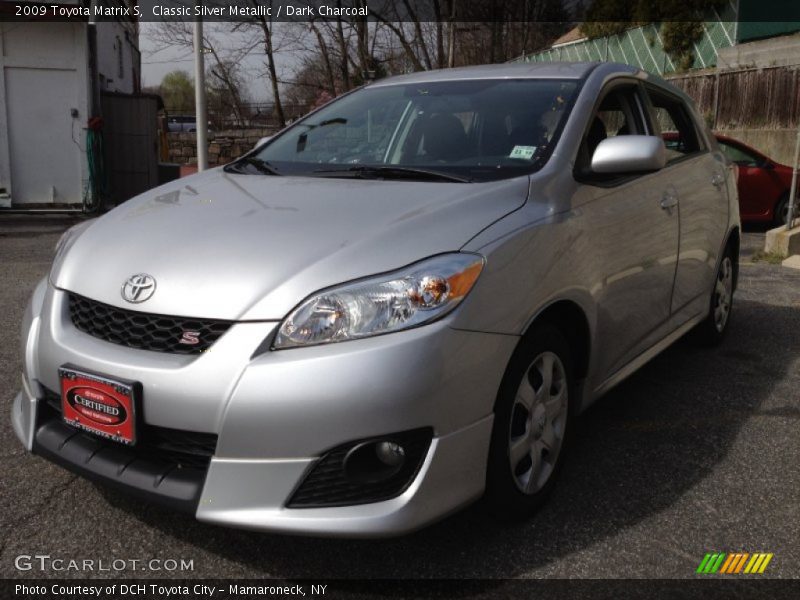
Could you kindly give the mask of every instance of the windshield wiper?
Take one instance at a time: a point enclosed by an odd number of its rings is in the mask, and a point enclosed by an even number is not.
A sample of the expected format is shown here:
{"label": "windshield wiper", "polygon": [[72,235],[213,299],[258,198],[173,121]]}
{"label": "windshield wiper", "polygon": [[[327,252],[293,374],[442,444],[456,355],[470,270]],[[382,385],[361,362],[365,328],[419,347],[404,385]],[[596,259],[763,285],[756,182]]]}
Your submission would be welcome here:
{"label": "windshield wiper", "polygon": [[340,169],[322,169],[312,172],[318,176],[337,177],[370,178],[393,179],[411,179],[439,181],[447,181],[463,183],[471,183],[473,179],[457,175],[434,170],[395,166],[378,166],[359,165]]}
{"label": "windshield wiper", "polygon": [[268,162],[253,156],[245,156],[224,167],[224,170],[229,172],[231,171],[242,172],[241,167],[243,165],[249,165],[255,167],[260,173],[271,175],[280,175],[277,169]]}
{"label": "windshield wiper", "polygon": [[319,127],[324,127],[329,125],[338,124],[347,124],[348,120],[343,117],[335,117],[320,122],[316,124],[304,123],[299,123],[298,126],[302,126],[306,127],[310,130]]}

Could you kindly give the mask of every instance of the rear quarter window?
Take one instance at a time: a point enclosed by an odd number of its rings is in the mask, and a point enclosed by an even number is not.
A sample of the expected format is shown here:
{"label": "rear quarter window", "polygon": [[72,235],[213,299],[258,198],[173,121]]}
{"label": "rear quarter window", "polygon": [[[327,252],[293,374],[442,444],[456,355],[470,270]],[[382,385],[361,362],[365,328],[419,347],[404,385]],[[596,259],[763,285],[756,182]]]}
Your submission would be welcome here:
{"label": "rear quarter window", "polygon": [[654,123],[665,139],[668,163],[674,162],[688,156],[704,151],[705,149],[689,111],[684,102],[678,98],[651,88],[647,91],[650,100]]}

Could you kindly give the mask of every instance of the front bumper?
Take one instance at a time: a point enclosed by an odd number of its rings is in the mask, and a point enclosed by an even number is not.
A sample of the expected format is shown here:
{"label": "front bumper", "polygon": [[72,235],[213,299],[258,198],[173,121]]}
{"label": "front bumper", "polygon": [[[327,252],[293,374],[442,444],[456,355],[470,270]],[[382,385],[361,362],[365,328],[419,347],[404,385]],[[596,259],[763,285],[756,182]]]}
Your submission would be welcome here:
{"label": "front bumper", "polygon": [[[484,489],[486,461],[493,417],[488,416],[464,429],[434,438],[422,468],[406,491],[393,499],[367,504],[321,508],[288,509],[285,503],[316,459],[255,460],[212,459],[196,516],[199,520],[216,524],[294,534],[313,534],[348,537],[378,537],[404,534],[422,527],[456,510],[481,496]],[[234,486],[237,494],[229,493]]]}
{"label": "front bumper", "polygon": [[[277,324],[268,322],[235,324],[206,354],[195,358],[130,349],[98,340],[73,328],[66,313],[65,294],[49,287],[31,302],[23,329],[23,351],[26,363],[22,390],[13,402],[12,417],[15,432],[26,447],[84,475],[136,493],[163,485],[172,478],[140,469],[133,484],[120,480],[112,462],[98,472],[87,472],[87,449],[70,456],[63,439],[55,445],[59,452],[44,451],[43,424],[39,409],[44,390],[59,390],[57,368],[65,362],[111,376],[141,381],[143,389],[143,415],[148,426],[217,434],[216,449],[195,490],[180,484],[181,503],[163,502],[175,508],[194,511],[198,520],[231,526],[292,533],[356,536],[395,535],[416,529],[455,510],[483,494],[494,399],[506,365],[517,341],[516,337],[453,330],[448,319],[410,331],[334,345],[253,354]],[[327,450],[350,441],[423,427],[433,429],[433,439],[414,481],[397,497],[367,504],[318,508],[287,508],[287,502],[314,464]],[[55,444],[51,425],[49,448]]]}

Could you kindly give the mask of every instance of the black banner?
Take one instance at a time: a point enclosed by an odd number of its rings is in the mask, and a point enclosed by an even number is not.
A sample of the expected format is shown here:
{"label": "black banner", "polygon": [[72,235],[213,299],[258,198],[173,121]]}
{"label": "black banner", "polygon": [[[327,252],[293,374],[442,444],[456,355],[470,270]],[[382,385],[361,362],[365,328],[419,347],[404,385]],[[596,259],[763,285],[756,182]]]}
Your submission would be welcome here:
{"label": "black banner", "polygon": [[283,580],[272,579],[222,580],[197,579],[149,580],[118,579],[24,580],[2,580],[0,595],[3,599],[38,600],[110,600],[123,599],[150,600],[235,600],[277,598],[371,599],[378,598],[470,598],[477,599],[566,598],[578,600],[661,598],[675,600],[695,598],[712,599],[768,599],[780,600],[800,597],[800,580],[764,580],[758,576],[739,576],[680,580],[610,580],[566,579],[460,580],[438,579],[412,580]]}
{"label": "black banner", "polygon": [[125,19],[144,21],[263,21],[269,22],[350,21],[365,20],[375,22],[477,22],[486,23],[513,20],[517,22],[541,23],[556,22],[629,22],[702,21],[775,22],[800,21],[800,3],[795,0],[631,0],[625,3],[614,0],[537,0],[508,4],[483,0],[286,0],[58,0],[54,1],[0,0],[0,21],[101,21]]}

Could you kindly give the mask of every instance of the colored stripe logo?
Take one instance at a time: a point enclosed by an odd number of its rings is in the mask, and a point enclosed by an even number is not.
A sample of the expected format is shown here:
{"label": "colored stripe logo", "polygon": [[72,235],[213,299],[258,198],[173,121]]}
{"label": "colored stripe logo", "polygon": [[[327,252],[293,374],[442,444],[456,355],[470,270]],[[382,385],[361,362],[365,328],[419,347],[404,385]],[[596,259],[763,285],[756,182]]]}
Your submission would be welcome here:
{"label": "colored stripe logo", "polygon": [[696,573],[701,574],[763,574],[773,557],[773,553],[707,553],[697,568]]}

